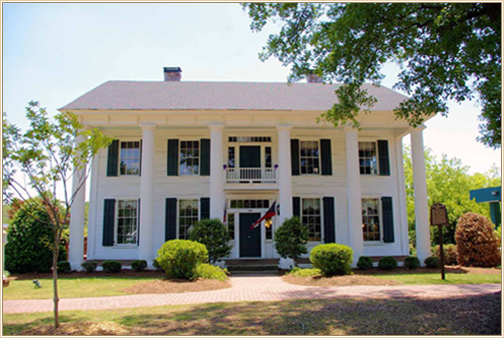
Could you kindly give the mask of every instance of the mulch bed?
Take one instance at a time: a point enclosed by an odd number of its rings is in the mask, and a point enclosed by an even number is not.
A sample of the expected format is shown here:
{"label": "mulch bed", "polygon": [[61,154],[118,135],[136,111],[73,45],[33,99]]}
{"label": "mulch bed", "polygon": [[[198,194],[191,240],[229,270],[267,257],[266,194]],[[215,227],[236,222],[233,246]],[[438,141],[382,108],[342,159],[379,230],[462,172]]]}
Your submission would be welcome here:
{"label": "mulch bed", "polygon": [[127,335],[130,333],[130,329],[116,323],[110,322],[101,322],[97,323],[89,322],[75,322],[71,323],[61,323],[59,328],[55,329],[53,324],[40,325],[20,332],[15,334],[16,335],[28,336],[35,335],[72,335],[83,336],[92,335],[96,336],[107,335]]}
{"label": "mulch bed", "polygon": [[288,275],[286,275],[281,278],[286,282],[292,284],[310,286],[318,286],[322,287],[327,286],[344,286],[367,285],[373,285],[377,286],[386,285],[384,286],[393,285],[398,285],[402,282],[387,280],[371,276],[357,275],[340,276],[328,277],[317,276],[311,277],[299,277]]}
{"label": "mulch bed", "polygon": [[[400,267],[392,270],[381,270],[377,268],[373,268],[368,270],[353,269],[354,274],[359,275],[376,275],[393,274],[391,275],[400,274],[413,274],[417,273],[421,274],[428,273],[440,273],[440,269],[435,269],[422,267],[412,270]],[[445,273],[464,274],[494,274],[501,275],[501,268],[482,268],[474,267],[452,266],[445,266]]]}
{"label": "mulch bed", "polygon": [[[76,278],[99,277],[125,277],[123,278],[132,277],[142,277],[163,278],[165,275],[162,270],[156,270],[136,271],[128,269],[123,269],[116,273],[109,273],[101,271],[96,271],[88,273],[84,271],[65,273],[59,273],[58,276],[60,278]],[[52,279],[52,273],[29,273],[13,275],[8,279],[15,280],[25,280],[42,279],[47,278]]]}
{"label": "mulch bed", "polygon": [[218,290],[231,287],[231,284],[229,280],[224,282],[223,281],[204,279],[197,279],[193,281],[169,279],[165,279],[161,280],[156,280],[138,284],[132,286],[122,290],[121,291],[131,294],[154,294],[177,293],[192,292]]}

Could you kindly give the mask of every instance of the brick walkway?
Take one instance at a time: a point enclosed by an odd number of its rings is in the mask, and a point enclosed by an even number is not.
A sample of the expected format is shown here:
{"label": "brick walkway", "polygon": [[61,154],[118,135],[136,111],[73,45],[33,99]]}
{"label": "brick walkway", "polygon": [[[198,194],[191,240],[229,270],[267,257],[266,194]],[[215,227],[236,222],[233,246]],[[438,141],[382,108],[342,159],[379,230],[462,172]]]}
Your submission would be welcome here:
{"label": "brick walkway", "polygon": [[[389,298],[402,297],[451,297],[463,295],[470,295],[492,293],[501,290],[501,284],[448,285],[444,286],[434,285],[384,286],[318,287],[314,287],[294,285],[283,282],[277,275],[249,275],[235,276],[231,278],[232,288],[213,291],[166,294],[152,294],[104,297],[64,299],[60,299],[60,310],[97,310],[168,305],[206,303],[252,301],[275,301],[295,299],[313,299],[343,297]],[[3,313],[47,312],[52,311],[53,303],[49,300],[19,300],[3,301]]]}

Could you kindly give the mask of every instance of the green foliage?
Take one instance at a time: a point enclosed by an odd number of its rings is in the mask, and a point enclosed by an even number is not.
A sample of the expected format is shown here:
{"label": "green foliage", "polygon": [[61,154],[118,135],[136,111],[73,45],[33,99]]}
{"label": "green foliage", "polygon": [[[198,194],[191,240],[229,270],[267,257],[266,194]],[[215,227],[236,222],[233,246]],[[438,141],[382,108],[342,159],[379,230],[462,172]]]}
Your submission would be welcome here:
{"label": "green foliage", "polygon": [[[457,246],[453,244],[452,244],[443,245],[444,260],[444,264],[447,265],[457,265],[458,261]],[[440,247],[441,246],[437,245],[433,248],[433,254],[437,256],[440,260]]]}
{"label": "green foliage", "polygon": [[369,269],[373,267],[373,262],[371,258],[367,256],[360,256],[357,263],[357,267],[360,269],[365,270]]}
{"label": "green foliage", "polygon": [[199,242],[207,247],[210,263],[214,263],[219,261],[226,257],[230,254],[232,247],[229,243],[231,239],[228,230],[227,226],[222,223],[219,219],[202,219],[196,223],[190,231],[189,238],[192,241]]}
{"label": "green foliage", "polygon": [[57,263],[57,267],[59,272],[62,273],[67,273],[71,272],[71,267],[69,262],[67,261],[61,261]]}
{"label": "green foliage", "polygon": [[225,270],[218,266],[215,266],[205,263],[201,264],[199,264],[196,269],[196,277],[204,279],[212,279],[221,281],[225,281],[228,279]]}
{"label": "green foliage", "polygon": [[122,265],[119,261],[111,260],[107,260],[102,263],[102,267],[104,272],[111,272],[113,273],[121,271],[122,267]]}
{"label": "green foliage", "polygon": [[[53,264],[53,248],[54,234],[52,228],[46,223],[50,217],[45,210],[41,207],[37,201],[33,201],[33,203],[28,204],[23,204],[17,212],[7,230],[8,241],[5,247],[5,268],[13,273],[42,272],[49,272]],[[63,245],[59,245],[59,260],[64,261],[67,259],[65,250]],[[31,208],[34,204],[36,208]]]}
{"label": "green foliage", "polygon": [[197,273],[196,270],[199,264],[208,263],[208,252],[205,246],[200,243],[187,240],[171,240],[164,243],[158,251],[158,256],[156,259],[158,263],[165,272],[168,278],[174,278],[187,279],[191,280],[197,277]]}
{"label": "green foliage", "polygon": [[391,270],[397,267],[397,261],[394,257],[388,256],[384,257],[383,257],[379,260],[378,267],[379,269],[384,270]]}
{"label": "green foliage", "polygon": [[160,267],[159,263],[157,259],[154,259],[153,262],[153,267],[156,269],[161,269],[161,265]]}
{"label": "green foliage", "polygon": [[304,269],[297,267],[292,268],[287,274],[290,275],[297,277],[310,277],[323,275],[320,269],[312,268],[314,269],[310,269],[306,268]]}
{"label": "green foliage", "polygon": [[411,270],[411,269],[415,269],[419,267],[420,265],[420,260],[416,257],[412,256],[408,256],[410,257],[405,258],[404,263],[404,267]]}
{"label": "green foliage", "polygon": [[340,244],[331,243],[329,244],[325,244],[319,245],[313,248],[310,253],[310,260],[314,268],[319,269],[324,276],[341,275],[346,275],[352,273],[351,265],[353,258],[353,250],[348,246]]}
{"label": "green foliage", "polygon": [[502,226],[499,226],[495,231],[494,233],[496,238],[500,241],[502,240],[502,236],[501,231]]}
{"label": "green foliage", "polygon": [[309,236],[308,228],[302,224],[297,216],[284,220],[283,224],[274,232],[274,246],[278,254],[283,258],[290,258],[294,260],[294,265],[297,266],[296,260],[303,254],[308,253],[306,246]]}
{"label": "green foliage", "polygon": [[439,258],[436,256],[432,256],[427,258],[426,258],[424,262],[427,267],[430,268],[439,268],[440,266]]}
{"label": "green foliage", "polygon": [[338,101],[321,117],[337,126],[349,121],[359,127],[357,116],[360,111],[368,112],[376,100],[362,85],[367,81],[379,86],[385,75],[382,67],[389,62],[399,64],[401,70],[394,88],[404,91],[409,97],[395,111],[397,117],[406,119],[414,126],[418,126],[428,116],[439,113],[445,117],[448,113],[448,99],[458,101],[477,100],[482,108],[479,141],[494,148],[501,146],[501,4],[467,3],[278,3],[248,3],[243,5],[252,19],[251,30],[260,31],[269,22],[282,23],[278,34],[271,34],[260,58],[265,60],[273,56],[285,65],[291,65],[290,80],[299,80],[313,71],[327,82],[334,81],[343,83],[336,91]]}
{"label": "green foliage", "polygon": [[144,271],[147,267],[147,262],[144,260],[135,260],[131,262],[131,268],[136,271]]}
{"label": "green foliage", "polygon": [[96,270],[97,266],[97,263],[94,261],[86,261],[81,264],[81,265],[84,269],[86,272],[90,273]]}

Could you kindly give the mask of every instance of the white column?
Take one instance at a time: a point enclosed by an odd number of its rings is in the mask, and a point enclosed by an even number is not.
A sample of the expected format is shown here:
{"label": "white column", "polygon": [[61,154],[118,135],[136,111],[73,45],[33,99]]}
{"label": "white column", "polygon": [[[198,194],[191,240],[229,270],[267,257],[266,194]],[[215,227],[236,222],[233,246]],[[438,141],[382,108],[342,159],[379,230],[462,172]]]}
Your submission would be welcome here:
{"label": "white column", "polygon": [[404,168],[403,149],[402,140],[405,135],[401,135],[396,138],[396,147],[395,145],[396,152],[397,174],[398,189],[399,203],[400,235],[401,239],[401,250],[403,255],[409,256],[409,237],[407,213],[406,197],[405,180]]}
{"label": "white column", "polygon": [[219,218],[222,222],[223,218],[225,200],[223,187],[224,180],[223,157],[223,132],[224,124],[213,124],[209,126],[211,135],[210,146],[211,151],[210,166],[210,218]]}
{"label": "white column", "polygon": [[277,125],[278,139],[278,143],[279,165],[278,170],[279,192],[279,201],[277,202],[280,206],[280,226],[284,220],[293,216],[292,195],[291,159],[290,137],[291,125]]}
{"label": "white column", "polygon": [[[74,171],[72,179],[72,195],[74,198],[71,208],[69,243],[69,260],[72,270],[81,270],[81,265],[83,261],[84,249],[85,206],[86,174],[87,166]],[[84,141],[84,137],[79,135],[76,140],[77,145],[78,144]]]}
{"label": "white column", "polygon": [[153,245],[154,195],[154,140],[156,126],[153,124],[142,124],[140,126],[142,130],[142,156],[141,160],[142,162],[140,182],[140,218],[139,259],[147,261],[148,267],[152,267],[153,259]]}
{"label": "white column", "polygon": [[424,152],[423,135],[422,131],[426,128],[423,124],[417,128],[411,130],[411,136],[412,161],[413,169],[413,176],[414,194],[415,206],[416,228],[416,240],[417,256],[423,266],[424,264],[424,260],[430,256],[430,237],[428,199],[426,182],[425,159]]}
{"label": "white column", "polygon": [[345,127],[346,153],[347,185],[348,220],[349,232],[349,244],[353,251],[354,259],[353,266],[355,266],[359,257],[364,255],[364,251],[362,225],[362,212],[361,187],[358,150],[358,133],[356,129],[351,127]]}

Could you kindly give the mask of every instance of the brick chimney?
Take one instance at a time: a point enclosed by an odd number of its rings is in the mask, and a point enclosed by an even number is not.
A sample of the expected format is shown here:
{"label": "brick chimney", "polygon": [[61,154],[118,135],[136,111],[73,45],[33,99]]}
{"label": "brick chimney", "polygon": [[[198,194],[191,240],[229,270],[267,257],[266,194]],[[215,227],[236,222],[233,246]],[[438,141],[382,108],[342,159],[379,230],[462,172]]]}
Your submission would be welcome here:
{"label": "brick chimney", "polygon": [[180,82],[181,80],[181,75],[182,71],[180,67],[163,67],[164,77],[164,81],[175,82]]}
{"label": "brick chimney", "polygon": [[307,74],[306,77],[307,83],[323,83],[323,79],[317,75],[313,73],[309,74]]}

